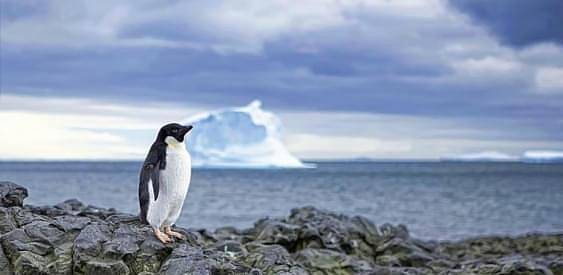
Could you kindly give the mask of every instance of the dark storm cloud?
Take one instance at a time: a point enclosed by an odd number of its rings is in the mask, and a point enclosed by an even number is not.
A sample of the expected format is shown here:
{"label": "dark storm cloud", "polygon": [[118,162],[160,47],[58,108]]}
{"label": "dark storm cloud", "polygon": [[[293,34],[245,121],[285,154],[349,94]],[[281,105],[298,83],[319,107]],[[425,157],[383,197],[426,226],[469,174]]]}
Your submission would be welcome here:
{"label": "dark storm cloud", "polygon": [[[496,116],[517,115],[524,110],[516,109],[501,109],[483,104],[484,97],[488,103],[510,104],[511,98],[520,93],[516,89],[524,87],[516,75],[509,83],[511,88],[491,90],[487,87],[475,87],[460,84],[455,81],[448,83],[433,83],[434,78],[449,72],[438,63],[418,64],[398,57],[379,57],[375,54],[324,52],[302,53],[279,44],[269,44],[263,55],[243,54],[233,54],[225,55],[194,50],[161,48],[136,48],[132,49],[112,48],[81,50],[50,48],[9,49],[2,52],[2,59],[5,66],[11,68],[3,73],[3,89],[52,96],[70,96],[108,98],[119,98],[125,101],[170,101],[216,105],[243,105],[256,98],[263,99],[269,107],[282,109],[348,111],[438,116]],[[327,73],[327,67],[333,66],[341,71]],[[315,66],[319,66],[324,71],[318,71]],[[551,109],[552,115],[559,112]]]}
{"label": "dark storm cloud", "polygon": [[46,1],[36,0],[21,1],[19,0],[0,0],[0,21],[11,21],[16,20],[19,18],[36,15],[40,15],[46,12],[48,8]]}
{"label": "dark storm cloud", "polygon": [[[473,27],[452,16],[411,16],[384,12],[375,8],[348,11],[345,15],[346,22],[310,30],[291,29],[287,31],[277,26],[272,29],[246,30],[255,27],[253,23],[240,28],[196,22],[200,19],[196,9],[186,9],[189,16],[165,13],[153,15],[148,19],[134,16],[142,16],[159,7],[146,9],[96,21],[97,15],[76,29],[74,24],[59,24],[57,16],[44,24],[53,32],[37,41],[21,43],[34,38],[26,35],[26,26],[33,28],[41,27],[41,20],[27,22],[9,34],[17,38],[2,44],[2,91],[47,96],[89,97],[145,102],[168,101],[215,106],[240,105],[259,98],[270,108],[289,110],[312,110],[379,113],[468,118],[492,117],[535,120],[540,125],[563,115],[562,97],[557,95],[547,97],[534,94],[534,72],[530,69],[510,69],[506,72],[495,71],[495,64],[512,56],[486,44]],[[67,32],[78,31],[84,38],[84,44],[66,40]],[[106,31],[104,22],[113,20],[115,31],[106,36],[95,36]],[[36,17],[37,13],[18,8],[14,17]],[[463,62],[468,60],[470,69],[463,70]],[[456,6],[470,5],[460,1]],[[491,62],[481,62],[492,56]]]}
{"label": "dark storm cloud", "polygon": [[448,0],[454,7],[467,14],[478,23],[483,25],[488,29],[504,43],[512,46],[519,47],[527,46],[543,42],[551,42],[559,44],[563,44],[563,1],[559,0],[497,0],[493,1],[487,0]]}

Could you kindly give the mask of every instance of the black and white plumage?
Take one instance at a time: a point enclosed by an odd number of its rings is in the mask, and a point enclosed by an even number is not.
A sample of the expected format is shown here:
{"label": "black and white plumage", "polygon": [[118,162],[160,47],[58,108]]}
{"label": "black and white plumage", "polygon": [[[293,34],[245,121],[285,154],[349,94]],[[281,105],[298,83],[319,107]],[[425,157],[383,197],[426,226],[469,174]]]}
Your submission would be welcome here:
{"label": "black and white plumage", "polygon": [[[171,231],[170,227],[175,223],[179,216],[189,187],[191,175],[191,159],[184,143],[184,137],[192,128],[192,126],[185,126],[175,123],[165,125],[161,128],[157,136],[148,153],[140,173],[139,191],[140,219],[144,222],[150,224],[153,228],[158,239],[164,242],[168,242],[171,236],[177,237],[181,237],[179,233]],[[163,229],[165,234],[159,230]]]}

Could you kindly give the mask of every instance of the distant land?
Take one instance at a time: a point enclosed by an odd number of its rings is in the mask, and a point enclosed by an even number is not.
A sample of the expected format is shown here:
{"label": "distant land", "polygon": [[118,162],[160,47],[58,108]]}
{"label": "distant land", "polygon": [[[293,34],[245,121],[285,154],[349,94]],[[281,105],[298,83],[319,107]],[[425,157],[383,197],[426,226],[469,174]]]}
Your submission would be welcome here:
{"label": "distant land", "polygon": [[539,151],[528,151],[524,152],[521,156],[510,155],[495,151],[487,151],[456,156],[451,157],[447,157],[441,158],[441,161],[452,162],[513,162],[536,163],[558,163],[563,162],[563,151],[537,150]]}

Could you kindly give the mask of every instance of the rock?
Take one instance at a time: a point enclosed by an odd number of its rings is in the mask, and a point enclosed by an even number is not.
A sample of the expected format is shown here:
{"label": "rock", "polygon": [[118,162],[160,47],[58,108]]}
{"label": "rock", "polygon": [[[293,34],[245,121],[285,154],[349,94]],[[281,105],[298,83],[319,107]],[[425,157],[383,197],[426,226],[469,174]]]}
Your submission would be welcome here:
{"label": "rock", "polygon": [[71,215],[68,215],[64,216],[55,217],[53,225],[66,232],[80,231],[81,230],[88,225],[91,221],[89,218],[85,217],[80,217]]}
{"label": "rock", "polygon": [[266,274],[386,274],[390,275],[425,274],[546,274],[563,275],[563,233],[537,233],[520,236],[498,236],[480,237],[452,242],[422,241],[411,237],[406,226],[385,224],[378,227],[364,217],[350,217],[310,207],[294,208],[287,218],[267,218],[257,221],[252,228],[242,230],[226,226],[215,230],[174,228],[187,238],[163,245],[155,238],[151,228],[140,222],[138,216],[84,204],[74,198],[53,206],[38,206],[22,205],[28,190],[13,183],[1,182],[0,190],[0,274]]}
{"label": "rock", "polygon": [[27,235],[34,241],[46,244],[53,247],[65,240],[65,236],[64,232],[60,230],[52,223],[44,221],[36,221],[26,225],[22,227]]}
{"label": "rock", "polygon": [[6,256],[3,250],[1,244],[0,247],[0,275],[6,275],[13,274],[13,273],[10,266],[10,262],[8,258]]}
{"label": "rock", "polygon": [[17,228],[17,224],[15,220],[14,219],[13,214],[11,208],[8,208],[0,207],[0,235],[11,231]]}
{"label": "rock", "polygon": [[238,262],[237,262],[228,255],[217,253],[207,254],[200,248],[187,245],[181,245],[176,248],[165,262],[160,270],[160,274],[202,274],[249,274],[252,268]]}
{"label": "rock", "polygon": [[290,216],[286,219],[264,219],[256,222],[254,232],[256,241],[264,243],[282,245],[292,253],[306,248],[321,249],[329,249],[342,253],[356,255],[360,258],[367,260],[373,260],[375,247],[383,241],[375,225],[368,220],[362,217],[349,217],[325,211],[321,211],[312,207],[304,207],[291,210]]}
{"label": "rock", "polygon": [[299,240],[300,227],[296,225],[285,223],[281,221],[273,219],[265,219],[260,221],[256,225],[258,231],[256,236],[256,240],[263,243],[272,244],[278,244],[283,246],[291,250],[295,250],[297,248],[294,246],[298,245],[297,241]]}
{"label": "rock", "polygon": [[245,255],[247,252],[243,245],[239,242],[232,240],[221,240],[212,245],[213,248],[218,251],[231,254],[234,255],[240,254],[241,255]]}
{"label": "rock", "polygon": [[18,258],[14,261],[14,270],[16,274],[45,274],[45,275],[49,274],[46,267],[46,262],[45,258],[31,252],[27,251],[22,251]]}
{"label": "rock", "polygon": [[88,274],[121,275],[126,275],[130,274],[130,270],[124,262],[119,260],[102,260],[94,259],[89,261],[84,264],[83,269],[84,274]]}
{"label": "rock", "polygon": [[108,241],[111,233],[108,224],[93,223],[85,227],[74,240],[73,251],[73,271],[79,273],[84,273],[89,270],[96,270],[105,268],[103,263],[97,262],[90,266],[88,263],[96,260],[102,251],[102,246],[104,242]]}
{"label": "rock", "polygon": [[302,264],[315,275],[315,273],[324,274],[328,273],[337,274],[355,274],[369,271],[373,269],[372,264],[366,261],[361,260],[351,256],[331,250],[325,249],[313,249],[307,248],[295,254],[295,260]]}
{"label": "rock", "polygon": [[48,265],[49,274],[72,274],[73,270],[73,266],[72,257],[73,255],[72,250],[73,244],[70,242],[66,243],[56,246],[53,252],[54,261]]}
{"label": "rock", "polygon": [[161,267],[161,263],[168,257],[173,249],[172,247],[164,245],[154,238],[148,238],[141,243],[138,251],[134,257],[130,262],[129,265],[134,273],[149,272],[154,273],[158,272]]}
{"label": "rock", "polygon": [[288,251],[283,246],[277,245],[265,245],[257,243],[251,243],[246,245],[250,252],[244,259],[245,263],[260,270],[264,274],[309,274],[301,265],[294,261]]}
{"label": "rock", "polygon": [[5,181],[0,181],[0,206],[5,207],[19,206],[23,206],[24,199],[28,196],[28,192],[26,188],[11,182]]}

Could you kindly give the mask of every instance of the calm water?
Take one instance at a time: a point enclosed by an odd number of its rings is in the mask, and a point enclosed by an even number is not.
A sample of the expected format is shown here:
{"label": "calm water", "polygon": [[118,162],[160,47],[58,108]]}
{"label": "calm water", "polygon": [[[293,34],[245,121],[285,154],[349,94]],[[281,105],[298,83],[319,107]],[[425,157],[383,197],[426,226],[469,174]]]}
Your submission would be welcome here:
{"label": "calm water", "polygon": [[[193,171],[193,179],[183,213],[178,222],[181,226],[213,228],[226,225],[249,227],[257,219],[266,216],[286,216],[292,207],[310,205],[347,214],[365,216],[377,223],[405,223],[416,237],[427,239],[455,239],[482,234],[519,234],[531,231],[563,231],[563,164],[473,163],[319,163],[317,169],[249,170],[198,169]],[[28,163],[0,162],[0,180],[10,180],[25,186],[30,190],[30,198],[25,202],[37,205],[54,204],[69,198],[77,198],[85,203],[106,207],[114,207],[124,212],[137,213],[137,180],[140,163],[108,162],[44,162]]]}

